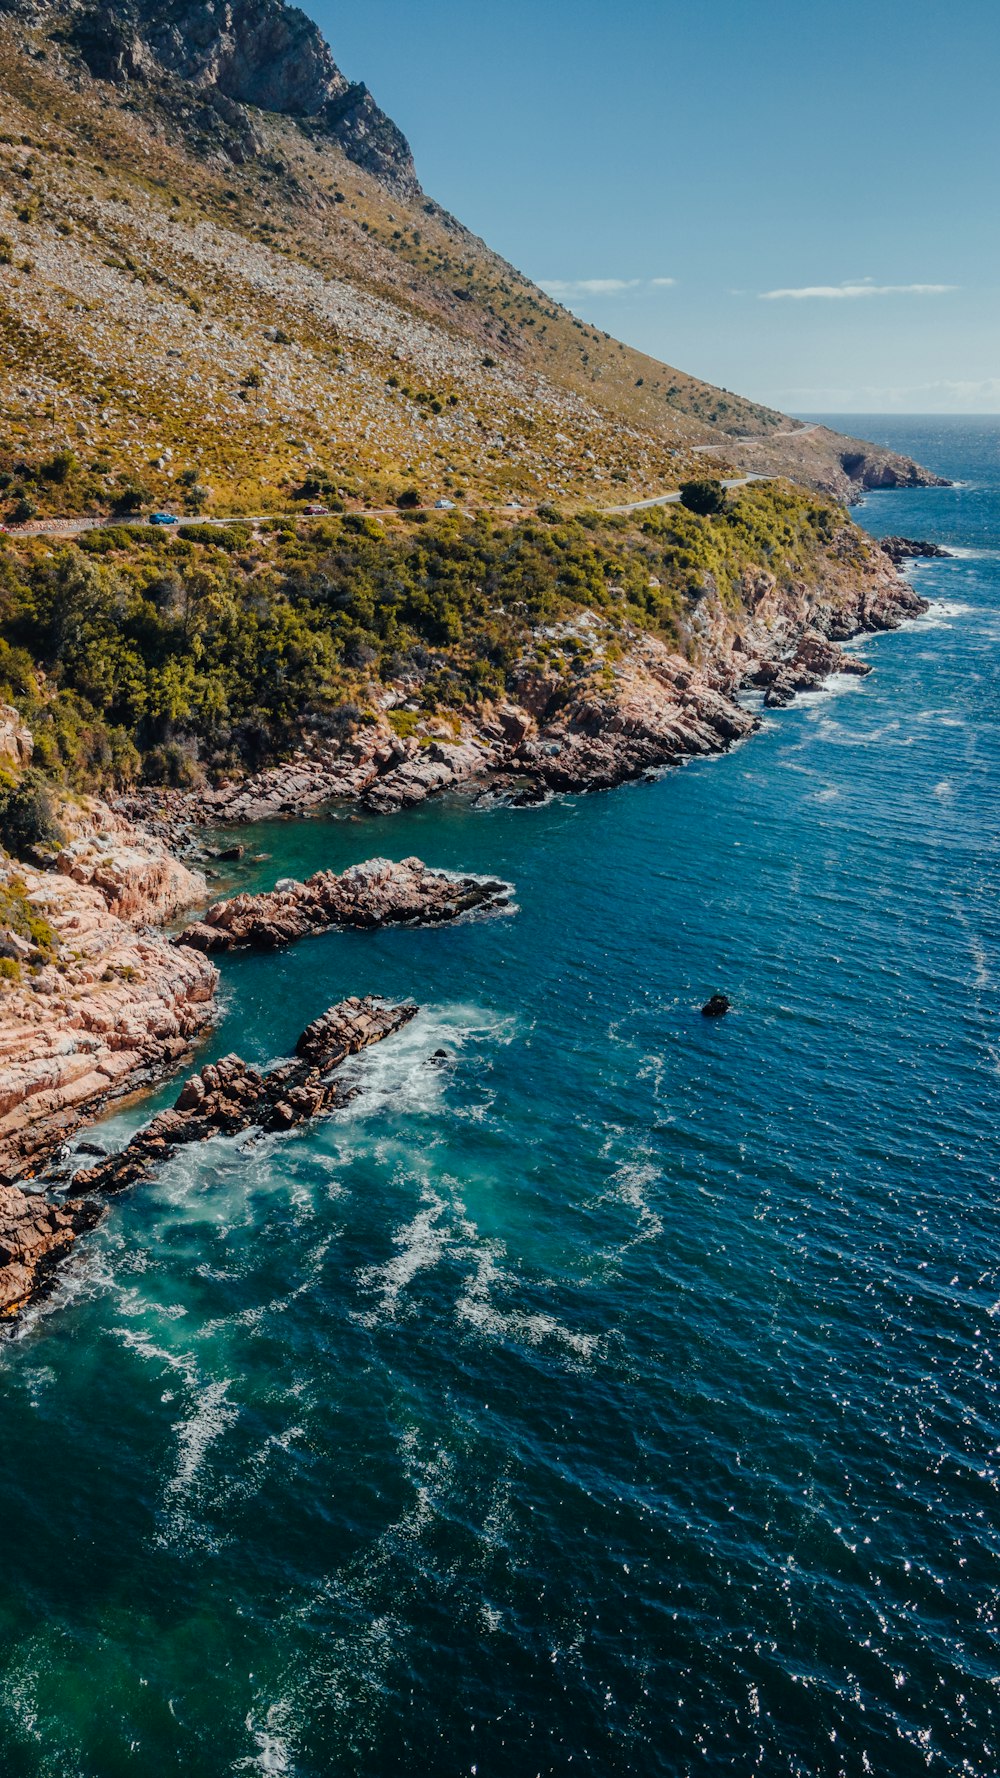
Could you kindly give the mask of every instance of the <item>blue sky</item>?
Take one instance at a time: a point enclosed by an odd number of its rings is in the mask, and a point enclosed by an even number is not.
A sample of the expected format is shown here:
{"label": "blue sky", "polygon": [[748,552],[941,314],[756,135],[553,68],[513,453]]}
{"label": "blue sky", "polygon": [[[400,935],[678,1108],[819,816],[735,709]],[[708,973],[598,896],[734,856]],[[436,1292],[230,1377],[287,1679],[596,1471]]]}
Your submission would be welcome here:
{"label": "blue sky", "polygon": [[510,0],[493,8],[460,0],[373,0],[351,7],[308,0],[345,73],[367,84],[411,140],[424,188],[580,315],[670,363],[791,411],[1000,412],[1000,238],[996,227],[1000,8],[995,0],[841,0],[631,1],[627,7],[604,0]]}

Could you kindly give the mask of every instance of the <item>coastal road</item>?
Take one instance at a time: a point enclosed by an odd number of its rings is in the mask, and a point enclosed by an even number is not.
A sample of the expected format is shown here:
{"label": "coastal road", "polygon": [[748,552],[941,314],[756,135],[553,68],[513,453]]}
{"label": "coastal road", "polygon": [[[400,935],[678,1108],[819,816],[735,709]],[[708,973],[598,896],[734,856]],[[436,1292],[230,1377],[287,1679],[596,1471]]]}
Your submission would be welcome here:
{"label": "coastal road", "polygon": [[691,447],[693,455],[725,450],[727,445],[742,444],[762,444],[778,438],[802,438],[820,430],[820,423],[811,423],[798,427],[780,430],[767,434],[745,435],[733,435],[722,442],[698,445]]}
{"label": "coastal road", "polygon": [[[147,531],[153,527],[147,518],[114,520],[85,517],[81,518],[30,521],[20,526],[0,526],[0,533],[21,538],[50,536],[69,539],[94,529],[124,528]],[[227,517],[178,516],[177,524],[196,524],[200,526],[223,527],[231,524],[296,523],[308,518],[333,515],[312,515],[300,512],[256,515],[231,515]],[[666,504],[678,503],[681,498],[680,491],[673,491],[624,505],[599,509],[609,515],[629,514]],[[766,475],[750,474],[744,477],[722,481],[721,486],[729,490],[772,479]],[[518,511],[531,517],[531,508],[508,505],[467,509],[455,507],[455,511],[490,511],[510,515]],[[368,509],[366,517],[399,517],[398,509]],[[425,507],[417,510],[433,513],[436,507]],[[169,533],[173,526],[162,528]]]}
{"label": "coastal road", "polygon": [[[666,494],[619,506],[603,509],[606,513],[615,515],[628,514],[667,504],[679,503],[681,499],[680,491],[673,491]],[[759,474],[750,474],[741,478],[724,480],[721,484],[724,489],[731,490],[747,486],[753,483],[763,482],[774,478]]]}

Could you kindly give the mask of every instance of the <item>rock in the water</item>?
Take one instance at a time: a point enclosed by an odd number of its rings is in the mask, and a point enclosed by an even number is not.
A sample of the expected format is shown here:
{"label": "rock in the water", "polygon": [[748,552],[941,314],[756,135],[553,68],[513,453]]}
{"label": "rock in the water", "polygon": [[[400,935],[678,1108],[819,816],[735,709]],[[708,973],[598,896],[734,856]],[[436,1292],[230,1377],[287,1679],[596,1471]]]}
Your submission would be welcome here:
{"label": "rock in the water", "polygon": [[928,559],[949,558],[952,552],[932,542],[899,536],[892,536],[881,539],[881,548],[897,566],[908,559]]}
{"label": "rock in the water", "polygon": [[428,869],[420,860],[413,858],[397,863],[384,859],[368,860],[341,873],[321,872],[304,883],[284,878],[273,891],[259,895],[242,895],[214,904],[201,920],[184,929],[176,943],[205,952],[221,952],[239,948],[278,949],[304,936],[339,925],[372,929],[392,924],[433,924],[449,921],[471,911],[506,906],[512,893],[511,885],[497,880]]}
{"label": "rock in the water", "polygon": [[348,999],[334,1007],[306,1029],[298,1040],[295,1057],[262,1074],[233,1054],[211,1064],[187,1081],[173,1109],[161,1113],[120,1152],[76,1176],[73,1189],[102,1194],[118,1193],[146,1177],[179,1146],[221,1134],[232,1136],[249,1129],[276,1131],[289,1128],[347,1102],[356,1091],[328,1078],[348,1057],[394,1034],[414,1017],[418,1009],[413,1003],[391,1004],[374,997]]}
{"label": "rock in the water", "polygon": [[731,1009],[732,1003],[724,993],[715,993],[701,1009],[702,1015],[707,1018],[716,1019],[726,1016]]}
{"label": "rock in the water", "polygon": [[76,1198],[58,1204],[40,1195],[28,1194],[15,1185],[3,1184],[0,1188],[0,1317],[9,1317],[38,1293],[81,1233],[94,1227],[103,1212],[97,1203]]}

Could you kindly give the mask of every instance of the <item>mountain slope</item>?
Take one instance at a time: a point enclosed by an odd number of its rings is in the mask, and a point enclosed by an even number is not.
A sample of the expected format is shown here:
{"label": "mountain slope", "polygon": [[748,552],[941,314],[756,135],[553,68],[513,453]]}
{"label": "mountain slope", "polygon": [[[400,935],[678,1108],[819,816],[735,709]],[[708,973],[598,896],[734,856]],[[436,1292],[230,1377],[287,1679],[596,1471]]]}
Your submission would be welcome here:
{"label": "mountain slope", "polygon": [[[807,454],[785,417],[646,358],[569,315],[421,192],[406,141],[364,88],[347,82],[313,23],[278,0],[168,0],[96,7],[11,1],[0,20],[0,395],[6,419],[0,463],[15,497],[43,511],[105,511],[142,500],[210,511],[278,511],[311,491],[379,505],[413,482],[426,499],[462,494],[487,503],[556,501],[608,505],[662,491],[706,463],[792,470],[842,496],[864,481],[924,479],[915,466],[827,433],[811,433]],[[23,470],[52,465],[25,493]]]}

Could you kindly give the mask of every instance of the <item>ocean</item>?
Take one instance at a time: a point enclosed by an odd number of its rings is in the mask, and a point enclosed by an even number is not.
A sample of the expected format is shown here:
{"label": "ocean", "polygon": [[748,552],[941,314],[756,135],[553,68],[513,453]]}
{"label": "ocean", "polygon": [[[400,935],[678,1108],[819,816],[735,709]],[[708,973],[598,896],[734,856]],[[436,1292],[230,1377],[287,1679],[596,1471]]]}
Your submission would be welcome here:
{"label": "ocean", "polygon": [[[231,1773],[420,1778],[726,1774],[993,1777],[1000,1768],[1000,1071],[997,771],[1000,760],[1000,420],[838,419],[840,426],[911,452],[961,485],[867,497],[857,516],[871,531],[932,538],[956,553],[909,569],[929,614],[861,647],[876,670],[804,697],[725,758],[696,762],[609,794],[485,812],[443,801],[385,821],[349,814],[254,830],[252,884],[382,854],[500,875],[516,885],[516,913],[432,931],[327,934],[279,955],[224,960],[223,1016],[208,1052],[270,1061],[325,1007],[352,992],[415,997],[423,1011],[402,1036],[352,1063],[361,1094],[330,1122],[277,1138],[210,1142],[119,1203],[15,1338],[0,1342],[0,1770],[5,1778],[218,1778]],[[148,1100],[104,1125],[117,1143],[151,1112]],[[719,989],[735,1009],[717,1024],[698,1010]]]}

